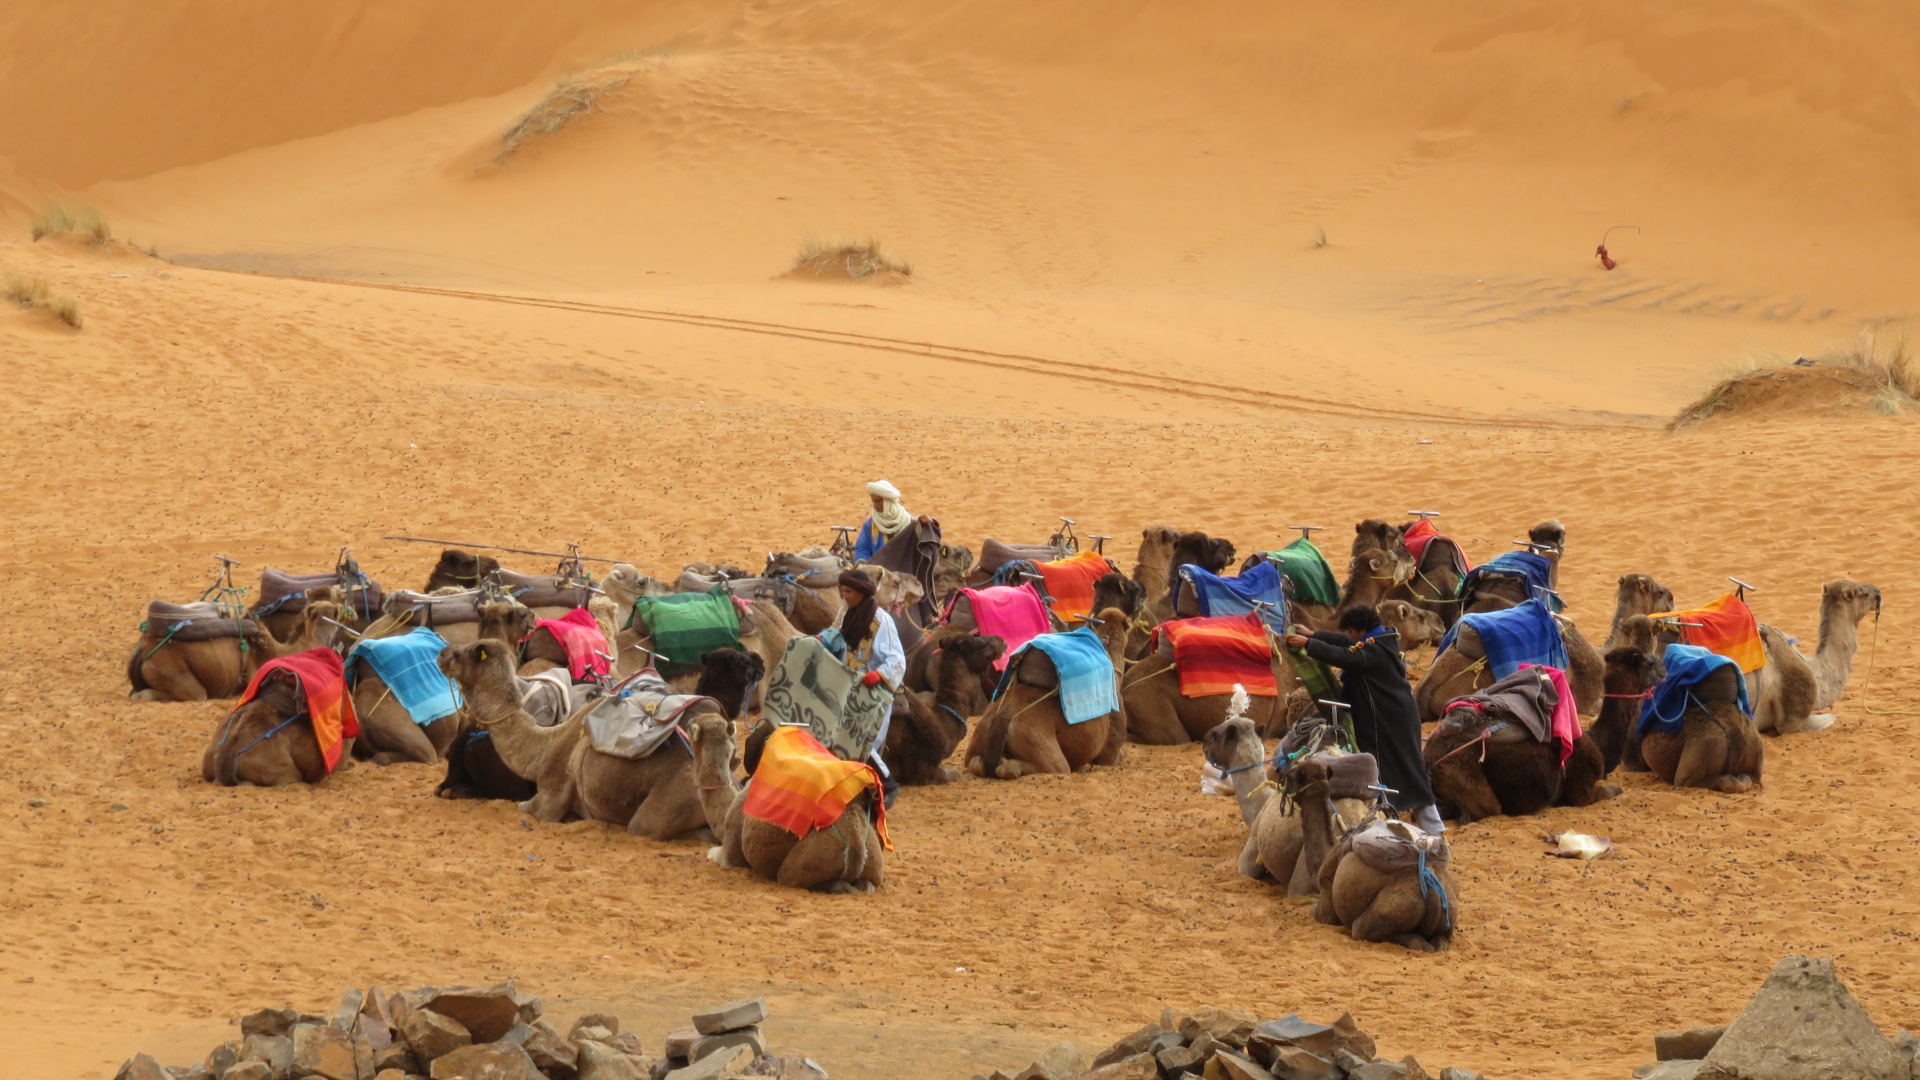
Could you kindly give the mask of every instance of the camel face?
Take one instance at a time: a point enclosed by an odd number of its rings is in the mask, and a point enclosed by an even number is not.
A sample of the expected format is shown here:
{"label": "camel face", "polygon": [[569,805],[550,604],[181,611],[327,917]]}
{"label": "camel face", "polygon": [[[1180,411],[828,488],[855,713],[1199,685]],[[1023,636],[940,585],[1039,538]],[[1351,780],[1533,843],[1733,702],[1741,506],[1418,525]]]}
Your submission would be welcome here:
{"label": "camel face", "polygon": [[1116,609],[1122,611],[1131,619],[1145,603],[1145,588],[1141,584],[1118,573],[1110,573],[1101,577],[1095,584],[1093,603],[1093,610]]}
{"label": "camel face", "polygon": [[1878,614],[1882,601],[1880,590],[1876,586],[1861,584],[1843,578],[1829,582],[1823,587],[1822,602],[1823,613],[1836,608],[1850,620],[1856,623],[1868,613]]}
{"label": "camel face", "polygon": [[757,654],[730,649],[720,649],[702,655],[701,660],[703,667],[695,693],[714,698],[726,711],[726,720],[736,720],[741,715],[752,687],[766,675],[765,661]]}
{"label": "camel face", "polygon": [[1397,632],[1404,648],[1411,648],[1438,642],[1445,632],[1443,621],[1438,614],[1418,607],[1405,600],[1392,599],[1383,601],[1376,607],[1384,624]]}
{"label": "camel face", "polygon": [[1255,765],[1264,759],[1264,748],[1253,722],[1243,717],[1236,717],[1225,721],[1208,731],[1202,740],[1204,760],[1222,771]]}
{"label": "camel face", "polygon": [[1396,526],[1380,519],[1368,519],[1356,524],[1352,553],[1356,555],[1372,550],[1392,551],[1397,548],[1404,550],[1403,537],[1405,530],[1404,526]]}

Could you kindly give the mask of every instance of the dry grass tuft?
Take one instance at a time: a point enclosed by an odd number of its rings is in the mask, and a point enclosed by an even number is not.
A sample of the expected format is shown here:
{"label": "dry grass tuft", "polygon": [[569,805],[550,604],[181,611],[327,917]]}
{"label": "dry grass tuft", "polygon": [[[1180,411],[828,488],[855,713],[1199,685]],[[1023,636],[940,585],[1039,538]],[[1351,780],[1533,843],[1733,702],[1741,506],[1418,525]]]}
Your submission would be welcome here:
{"label": "dry grass tuft", "polygon": [[53,294],[46,278],[38,275],[28,276],[9,274],[6,283],[6,297],[22,308],[43,310],[76,329],[82,325],[77,302],[70,296]]}
{"label": "dry grass tuft", "polygon": [[1722,379],[1698,399],[1681,410],[1668,425],[1668,431],[1677,431],[1714,418],[1750,412],[1820,411],[1839,412],[1875,411],[1889,416],[1920,410],[1920,363],[1911,353],[1905,329],[1884,336],[1879,328],[1868,328],[1849,346],[1787,364],[1750,365]]}
{"label": "dry grass tuft", "polygon": [[90,207],[75,209],[55,203],[32,220],[32,238],[36,241],[51,233],[78,233],[88,236],[95,244],[104,244],[112,238],[111,228],[106,220],[97,210]]}
{"label": "dry grass tuft", "polygon": [[877,240],[869,239],[862,243],[815,241],[806,242],[786,276],[859,281],[872,280],[902,282],[911,277],[913,270],[910,264],[887,253]]}
{"label": "dry grass tuft", "polygon": [[554,134],[582,115],[594,110],[603,96],[624,86],[630,81],[633,71],[603,66],[595,70],[569,76],[560,80],[548,96],[520,117],[503,135],[501,149],[494,160],[503,160],[517,151],[527,140]]}

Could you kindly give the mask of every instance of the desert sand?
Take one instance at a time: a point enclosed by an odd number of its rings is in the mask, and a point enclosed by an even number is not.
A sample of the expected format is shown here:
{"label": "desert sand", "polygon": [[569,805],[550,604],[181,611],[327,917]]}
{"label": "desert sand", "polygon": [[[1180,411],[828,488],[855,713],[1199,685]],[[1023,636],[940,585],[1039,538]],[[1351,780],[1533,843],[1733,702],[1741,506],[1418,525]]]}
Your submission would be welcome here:
{"label": "desert sand", "polygon": [[[1666,1026],[1728,1020],[1781,953],[1831,955],[1881,1025],[1920,1027],[1916,710],[1920,431],[1910,419],[1773,411],[1666,434],[1663,421],[1728,369],[1897,337],[1920,281],[1920,12],[1896,0],[1385,4],[792,4],[316,0],[219,14],[184,0],[105,1],[0,13],[0,270],[42,276],[81,305],[83,329],[1,309],[0,536],[10,557],[0,674],[0,1036],[7,1078],[106,1077],[136,1048],[190,1061],[263,1004],[317,1005],[348,984],[517,980],[564,1012],[611,1004],[647,1031],[736,994],[770,994],[773,1036],[850,1077],[960,1078],[1071,1040],[1091,1050],[1172,1005],[1357,1015],[1388,1052],[1507,1077],[1622,1078]],[[1041,539],[1067,514],[1129,567],[1140,528],[1163,521],[1262,549],[1313,523],[1336,553],[1352,521],[1430,505],[1478,561],[1549,516],[1569,526],[1561,584],[1580,625],[1603,634],[1617,575],[1649,572],[1694,604],[1746,579],[1759,617],[1812,642],[1821,582],[1851,576],[1885,592],[1833,729],[1768,740],[1764,788],[1744,797],[1671,789],[1634,775],[1617,801],[1465,826],[1453,835],[1464,910],[1454,950],[1437,957],[1354,943],[1233,868],[1243,832],[1230,800],[1198,794],[1199,748],[1131,748],[1122,767],[1077,776],[906,790],[894,812],[889,888],[869,899],[796,894],[599,824],[530,825],[508,804],[435,801],[438,767],[357,765],[310,789],[218,789],[199,781],[198,756],[222,704],[130,704],[123,671],[145,601],[198,596],[221,553],[258,569],[322,570],[345,545],[388,586],[419,587],[436,552],[380,538],[396,532],[549,549],[568,542],[657,571],[814,544],[861,514],[863,482],[885,475],[958,541]],[[875,237],[914,270],[894,288],[779,279],[806,240]],[[99,208],[128,247],[28,237],[29,217],[53,200]],[[503,134],[565,80],[604,91],[568,124],[504,151]],[[1543,858],[1542,836],[1570,828],[1613,837],[1618,856],[1584,864]]]}

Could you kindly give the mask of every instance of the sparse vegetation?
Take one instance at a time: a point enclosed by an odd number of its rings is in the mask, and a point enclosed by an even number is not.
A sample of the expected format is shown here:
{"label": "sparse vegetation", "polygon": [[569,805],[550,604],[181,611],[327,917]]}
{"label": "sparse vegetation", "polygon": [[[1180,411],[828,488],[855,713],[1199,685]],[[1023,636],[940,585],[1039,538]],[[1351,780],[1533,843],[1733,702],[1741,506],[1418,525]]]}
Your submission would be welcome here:
{"label": "sparse vegetation", "polygon": [[90,207],[75,209],[59,204],[53,204],[32,220],[32,238],[37,241],[46,235],[54,233],[78,233],[88,236],[97,244],[104,244],[113,237],[107,220],[95,209]]}
{"label": "sparse vegetation", "polygon": [[861,281],[877,278],[899,282],[911,277],[913,270],[910,264],[887,253],[877,240],[869,239],[860,243],[812,240],[805,243],[788,273],[791,277],[840,278]]}
{"label": "sparse vegetation", "polygon": [[1314,234],[1310,241],[1311,247],[1315,249],[1324,248],[1328,243],[1327,234],[1322,226],[1314,225]]}
{"label": "sparse vegetation", "polygon": [[6,297],[22,309],[36,309],[43,310],[78,330],[82,325],[77,302],[70,296],[54,294],[45,276],[9,274],[6,283]]}
{"label": "sparse vegetation", "polygon": [[559,81],[549,95],[520,117],[502,137],[502,147],[495,160],[502,160],[514,153],[529,139],[556,133],[581,115],[595,109],[603,96],[626,85],[633,74],[632,70],[611,66],[604,66],[587,72],[571,75]]}
{"label": "sparse vegetation", "polygon": [[1867,328],[1851,345],[1790,363],[1750,364],[1722,379],[1698,399],[1680,411],[1668,425],[1673,432],[1719,416],[1772,407],[1790,409],[1831,407],[1835,411],[1858,410],[1861,405],[1890,416],[1920,410],[1920,364],[1911,353],[1905,329],[1888,335],[1880,328]]}

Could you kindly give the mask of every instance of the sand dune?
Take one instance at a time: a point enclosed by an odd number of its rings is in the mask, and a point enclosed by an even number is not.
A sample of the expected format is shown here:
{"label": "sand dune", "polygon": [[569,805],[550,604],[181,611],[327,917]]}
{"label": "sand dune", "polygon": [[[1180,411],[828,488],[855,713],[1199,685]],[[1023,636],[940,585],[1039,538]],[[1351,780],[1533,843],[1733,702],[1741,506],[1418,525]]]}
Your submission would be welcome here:
{"label": "sand dune", "polygon": [[[560,1005],[666,1019],[733,993],[771,992],[781,1041],[853,1077],[961,1077],[1068,1038],[1091,1046],[1171,1004],[1357,1013],[1389,1052],[1511,1076],[1625,1076],[1659,1028],[1725,1018],[1780,952],[1833,954],[1879,1021],[1920,1028],[1911,939],[1916,685],[1914,427],[1896,418],[1777,415],[1664,434],[1659,425],[1731,365],[1895,337],[1915,304],[1918,14],[1894,2],[1338,4],[890,4],[326,3],[207,16],[203,4],[102,2],[0,16],[0,271],[41,275],[82,305],[83,331],[0,309],[10,408],[0,426],[13,664],[0,667],[0,829],[7,833],[0,973],[15,989],[0,1035],[21,1077],[105,1076],[137,1046],[182,1059],[257,1004],[316,1002],[348,982],[518,978]],[[347,544],[388,584],[418,586],[432,551],[379,539],[396,531],[546,548],[569,541],[658,570],[813,542],[858,512],[861,482],[885,474],[960,540],[1042,538],[1061,513],[1120,540],[1162,520],[1266,547],[1303,519],[1336,527],[1429,504],[1479,558],[1551,515],[1571,529],[1563,585],[1583,628],[1604,624],[1617,574],[1650,572],[1695,604],[1742,576],[1762,618],[1811,640],[1820,583],[1847,575],[1884,589],[1869,697],[1864,656],[1831,731],[1769,740],[1764,790],[1736,799],[1630,779],[1620,801],[1460,830],[1463,932],[1438,959],[1354,944],[1233,871],[1237,816],[1198,792],[1194,749],[1134,749],[1121,769],[1009,786],[976,781],[902,797],[893,887],[867,902],[789,894],[706,864],[695,844],[652,845],[594,824],[523,828],[511,807],[433,801],[434,769],[356,767],[312,790],[216,790],[198,781],[198,752],[221,706],[127,704],[122,669],[144,601],[197,595],[217,555],[307,571]],[[806,241],[872,238],[913,263],[912,283],[890,288],[778,280]],[[174,259],[26,239],[26,218],[53,197],[103,208],[116,233]],[[605,87],[573,120],[500,156],[503,134],[567,78]],[[1583,865],[1543,859],[1539,836],[1568,827],[1613,836],[1621,857]],[[1618,259],[1610,273],[1591,254],[1612,225]]]}

